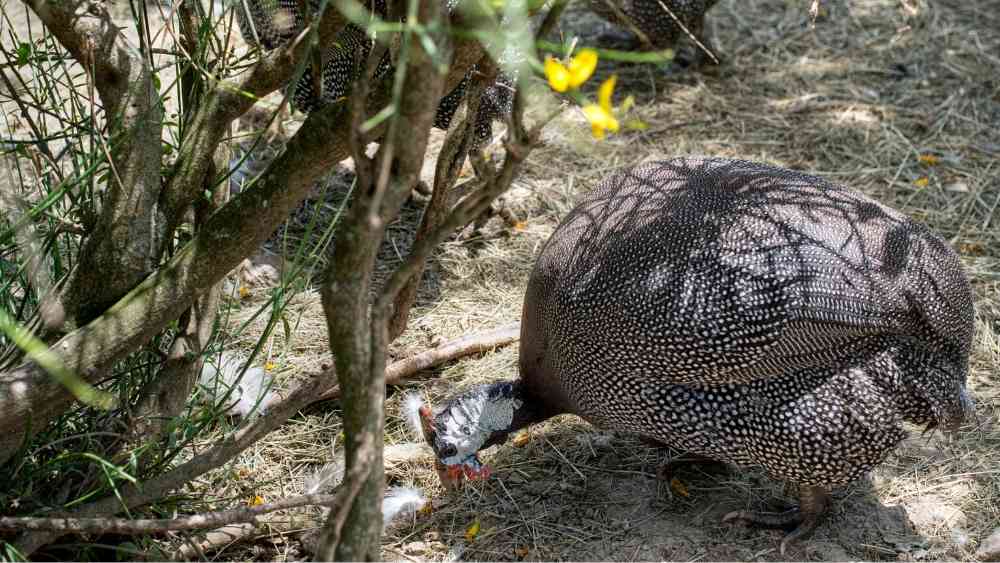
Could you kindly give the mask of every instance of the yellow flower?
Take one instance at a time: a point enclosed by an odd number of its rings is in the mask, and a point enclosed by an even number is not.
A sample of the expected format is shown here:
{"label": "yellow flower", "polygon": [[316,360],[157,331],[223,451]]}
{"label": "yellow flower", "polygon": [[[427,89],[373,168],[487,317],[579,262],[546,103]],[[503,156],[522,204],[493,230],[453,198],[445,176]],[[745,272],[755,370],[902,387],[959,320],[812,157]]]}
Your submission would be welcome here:
{"label": "yellow flower", "polygon": [[272,362],[266,362],[265,365],[265,371],[271,372],[276,366],[276,364]]}
{"label": "yellow flower", "polygon": [[929,184],[929,178],[925,176],[917,179],[913,182],[918,188],[923,188],[928,186]]}
{"label": "yellow flower", "polygon": [[598,94],[598,104],[587,104],[582,108],[584,113],[591,125],[593,136],[599,140],[604,138],[606,131],[615,132],[619,131],[619,124],[612,112],[611,100],[617,76],[613,75],[600,86]]}
{"label": "yellow flower", "polygon": [[591,76],[596,68],[598,59],[597,52],[591,49],[583,49],[572,58],[567,67],[551,56],[547,57],[544,64],[544,71],[551,87],[558,92],[565,92],[570,89],[578,88]]}
{"label": "yellow flower", "polygon": [[261,505],[265,503],[264,497],[257,495],[253,495],[247,502],[248,506],[256,506]]}

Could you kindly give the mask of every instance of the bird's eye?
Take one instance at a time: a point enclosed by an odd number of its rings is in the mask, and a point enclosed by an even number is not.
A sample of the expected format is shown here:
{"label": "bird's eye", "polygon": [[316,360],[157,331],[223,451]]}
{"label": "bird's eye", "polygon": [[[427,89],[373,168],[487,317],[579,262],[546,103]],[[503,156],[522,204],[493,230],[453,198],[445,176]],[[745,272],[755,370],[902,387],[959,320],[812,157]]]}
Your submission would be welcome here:
{"label": "bird's eye", "polygon": [[465,436],[471,435],[472,432],[470,427],[467,425],[463,425],[460,430]]}

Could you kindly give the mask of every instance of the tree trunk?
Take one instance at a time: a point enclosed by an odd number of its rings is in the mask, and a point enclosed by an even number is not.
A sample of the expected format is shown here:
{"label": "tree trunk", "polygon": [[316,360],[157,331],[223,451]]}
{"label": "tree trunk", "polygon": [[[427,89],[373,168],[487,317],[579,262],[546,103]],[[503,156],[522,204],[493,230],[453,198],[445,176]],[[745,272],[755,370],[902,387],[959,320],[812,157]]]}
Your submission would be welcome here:
{"label": "tree trunk", "polygon": [[[352,146],[358,175],[356,196],[336,241],[322,296],[339,383],[343,393],[343,414],[347,478],[343,486],[348,493],[342,506],[332,510],[324,529],[317,552],[318,560],[380,560],[382,523],[381,504],[384,481],[382,462],[386,351],[388,344],[389,309],[369,310],[370,290],[377,251],[383,239],[386,225],[395,218],[419,177],[425,155],[429,133],[444,84],[444,77],[420,40],[409,30],[403,37],[397,81],[405,71],[405,78],[396,84],[394,91],[398,111],[373,161],[364,154],[364,142],[357,138]],[[440,3],[436,0],[422,0],[415,18],[425,26],[439,19]],[[440,32],[424,37],[441,46],[443,37]],[[353,94],[358,99],[367,92],[356,90]],[[359,125],[358,110],[355,106],[355,125]]]}

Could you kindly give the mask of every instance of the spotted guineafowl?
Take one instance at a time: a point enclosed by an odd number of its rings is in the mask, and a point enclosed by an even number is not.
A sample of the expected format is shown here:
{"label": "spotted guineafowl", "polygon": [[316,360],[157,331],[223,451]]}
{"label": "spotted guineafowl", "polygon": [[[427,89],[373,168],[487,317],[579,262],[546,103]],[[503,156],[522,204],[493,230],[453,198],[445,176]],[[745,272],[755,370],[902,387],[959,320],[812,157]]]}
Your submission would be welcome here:
{"label": "spotted guineafowl", "polygon": [[588,6],[595,14],[628,31],[642,34],[636,38],[644,47],[662,49],[674,47],[683,40],[691,41],[693,50],[692,63],[699,64],[710,61],[718,63],[720,59],[705,26],[705,14],[716,4],[717,0],[589,0]]}
{"label": "spotted guineafowl", "polygon": [[[310,112],[324,105],[339,101],[347,95],[352,82],[360,72],[359,63],[363,65],[372,49],[373,41],[361,27],[349,23],[326,49],[322,80],[322,93],[316,94],[311,69],[307,68],[300,79],[292,88],[291,99],[296,108],[304,112]],[[297,0],[244,0],[236,3],[235,10],[242,37],[248,43],[269,51],[294,38],[304,27],[304,18]],[[514,95],[513,80],[502,74],[484,93],[475,122],[473,147],[481,147],[492,138],[492,121],[504,119],[512,109]],[[463,99],[475,67],[457,87],[441,99],[433,126],[446,130]],[[387,53],[376,68],[376,76],[384,76],[393,70]],[[376,0],[371,5],[376,14],[385,16],[385,0]],[[318,11],[321,0],[309,0],[310,9]],[[456,0],[446,0],[445,6],[449,11],[455,8]]]}
{"label": "spotted guineafowl", "polygon": [[781,515],[734,512],[726,517],[765,526],[793,528],[780,547],[814,529],[827,504],[827,489],[852,482],[884,460],[904,437],[903,421],[954,429],[972,409],[965,387],[973,325],[971,290],[955,252],[927,228],[865,196],[814,176],[752,162],[711,158],[682,158],[642,165],[610,176],[565,218],[542,249],[527,287],[522,318],[519,380],[480,386],[449,401],[442,410],[420,409],[424,433],[436,453],[441,479],[487,476],[476,452],[503,441],[514,431],[558,414],[573,413],[600,427],[634,433],[717,461],[764,468],[772,477],[799,486],[800,508]]}

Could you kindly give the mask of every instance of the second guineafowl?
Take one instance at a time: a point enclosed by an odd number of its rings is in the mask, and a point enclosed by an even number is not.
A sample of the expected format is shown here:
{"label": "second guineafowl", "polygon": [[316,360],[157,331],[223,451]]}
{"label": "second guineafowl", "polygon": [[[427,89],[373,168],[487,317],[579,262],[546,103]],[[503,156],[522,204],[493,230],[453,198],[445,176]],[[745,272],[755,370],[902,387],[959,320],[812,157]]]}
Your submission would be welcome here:
{"label": "second guineafowl", "polygon": [[716,4],[717,0],[589,0],[588,6],[595,13],[608,21],[636,34],[639,43],[646,47],[662,49],[675,47],[682,40],[691,41],[694,53],[692,62],[699,63],[710,61],[719,63],[719,57],[705,26],[705,14]]}
{"label": "second guineafowl", "polygon": [[[291,88],[291,98],[296,108],[304,112],[311,112],[325,105],[338,102],[347,95],[352,83],[360,73],[359,62],[363,66],[375,43],[363,28],[352,23],[345,26],[332,44],[320,47],[325,49],[321,91],[316,93],[311,68],[306,68],[302,76]],[[235,10],[242,37],[247,43],[271,50],[292,39],[304,28],[305,20],[298,0],[244,0],[236,4]],[[487,87],[481,99],[474,126],[473,148],[482,147],[491,139],[493,121],[504,119],[512,109],[514,97],[514,80],[501,74],[494,83]],[[474,67],[455,88],[440,100],[433,126],[442,129],[448,129],[476,70]],[[375,74],[380,77],[392,71],[392,65],[387,52],[379,63]],[[386,6],[384,0],[376,0],[370,3],[375,14],[385,17]],[[456,10],[457,0],[445,0],[443,6],[450,11]],[[308,7],[318,12],[321,0],[309,0]]]}
{"label": "second guineafowl", "polygon": [[488,476],[476,454],[523,427],[562,413],[573,413],[598,426],[635,433],[705,457],[742,466],[757,466],[800,489],[800,508],[781,515],[734,512],[726,517],[767,526],[794,528],[780,547],[812,530],[827,507],[827,489],[849,483],[881,463],[904,437],[903,421],[952,428],[963,422],[972,407],[965,386],[973,327],[971,289],[954,250],[927,228],[863,195],[814,176],[746,161],[705,158],[682,158],[629,168],[608,178],[564,219],[542,250],[527,287],[522,318],[519,380],[483,385],[452,399],[441,410],[421,409],[424,434],[436,452],[442,479]]}

